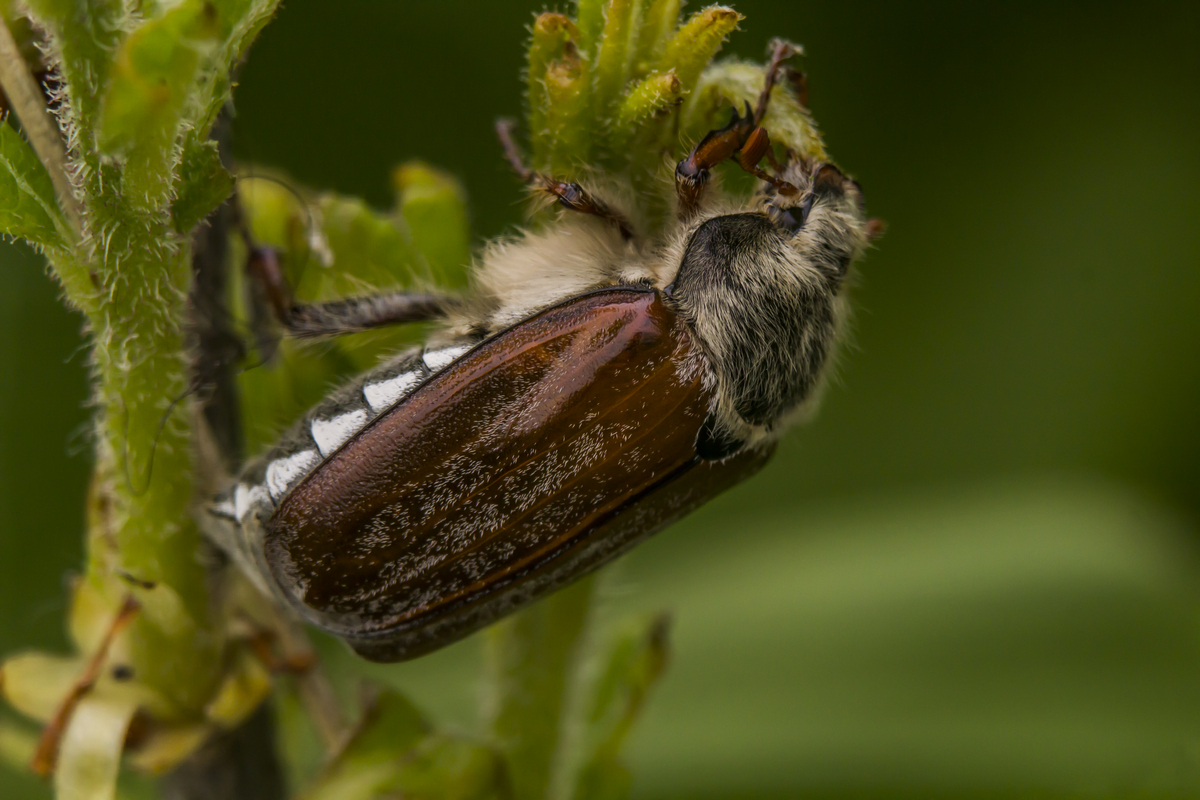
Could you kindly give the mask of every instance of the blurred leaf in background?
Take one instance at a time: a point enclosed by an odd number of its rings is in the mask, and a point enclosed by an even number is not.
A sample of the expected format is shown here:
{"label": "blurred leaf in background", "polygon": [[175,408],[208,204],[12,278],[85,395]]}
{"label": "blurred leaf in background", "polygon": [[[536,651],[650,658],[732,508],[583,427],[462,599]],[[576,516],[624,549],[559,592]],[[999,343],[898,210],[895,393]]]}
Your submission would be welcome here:
{"label": "blurred leaf in background", "polygon": [[[1197,620],[1200,520],[1200,226],[1195,224],[1200,157],[1197,147],[1200,7],[1174,3],[877,4],[746,0],[735,5],[746,18],[724,52],[758,60],[772,35],[804,43],[812,109],[838,162],[863,183],[869,209],[889,222],[888,235],[862,265],[855,336],[816,422],[788,436],[768,470],[627,558],[611,606],[621,611],[671,609],[676,626],[671,664],[626,749],[635,797],[1032,796],[1159,796],[1200,792],[1200,632]],[[239,79],[233,149],[240,158],[278,168],[297,182],[393,206],[392,168],[415,157],[445,170],[467,190],[475,233],[486,238],[512,229],[521,195],[491,136],[492,119],[519,111],[524,32],[534,9],[524,2],[342,3],[336,15],[314,0],[293,0],[265,33]],[[55,290],[27,249],[5,245],[0,270],[0,648],[63,646],[61,575],[81,563],[79,509],[89,466],[71,452],[72,433],[87,421],[85,365],[75,356],[80,322],[55,302]],[[407,665],[363,667],[334,643],[324,648],[333,670],[363,672],[398,686],[430,715],[472,729],[478,638]],[[46,788],[0,766],[0,797],[41,798]],[[0,716],[0,759],[21,745]],[[448,105],[448,91],[465,85],[477,102]]]}

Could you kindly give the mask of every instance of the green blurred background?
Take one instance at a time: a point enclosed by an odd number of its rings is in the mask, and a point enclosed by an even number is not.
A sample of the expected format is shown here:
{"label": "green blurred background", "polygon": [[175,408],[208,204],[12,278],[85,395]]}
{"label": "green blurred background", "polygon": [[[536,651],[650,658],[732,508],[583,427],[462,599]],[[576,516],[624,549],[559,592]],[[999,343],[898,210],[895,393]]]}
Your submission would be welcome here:
{"label": "green blurred background", "polygon": [[[1163,796],[1200,794],[1200,264],[1200,3],[882,3],[739,1],[746,20],[725,52],[760,59],[771,35],[805,44],[813,110],[839,163],[862,181],[870,210],[889,222],[889,232],[862,266],[854,337],[818,420],[788,437],[768,470],[627,557],[607,580],[605,616],[668,607],[676,617],[674,662],[628,747],[636,797]],[[506,172],[490,130],[494,116],[519,112],[524,28],[539,7],[524,0],[290,1],[253,50],[237,88],[234,150],[240,158],[280,168],[300,182],[390,204],[389,168],[416,156],[453,171],[467,185],[478,240],[509,230],[519,216],[517,182]],[[0,650],[63,647],[64,575],[81,561],[81,503],[88,472],[86,361],[77,318],[62,309],[37,257],[4,244],[0,277]],[[474,723],[478,642],[469,640],[418,662],[366,671],[401,686],[439,717],[465,727]],[[0,765],[0,798],[45,797],[43,786]],[[335,670],[353,669],[350,656],[330,646]]]}

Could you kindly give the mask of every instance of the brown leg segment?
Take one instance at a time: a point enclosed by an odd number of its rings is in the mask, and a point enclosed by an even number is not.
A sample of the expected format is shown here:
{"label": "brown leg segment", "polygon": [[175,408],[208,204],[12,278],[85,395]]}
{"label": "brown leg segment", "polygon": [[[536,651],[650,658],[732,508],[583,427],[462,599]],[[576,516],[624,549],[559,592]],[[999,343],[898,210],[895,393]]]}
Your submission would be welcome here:
{"label": "brown leg segment", "polygon": [[513,121],[509,119],[499,119],[496,123],[496,132],[504,151],[506,159],[516,174],[527,184],[556,198],[560,205],[572,211],[583,213],[603,219],[616,226],[626,241],[633,238],[633,227],[625,218],[606,204],[589,194],[578,183],[561,181],[528,168],[524,163],[512,135]]}
{"label": "brown leg segment", "polygon": [[791,43],[781,39],[775,39],[772,44],[772,56],[768,63],[763,89],[760,93],[755,109],[753,122],[756,127],[760,125],[769,105],[770,95],[785,61],[797,54],[798,48]]}
{"label": "brown leg segment", "polygon": [[753,111],[747,102],[742,115],[735,110],[729,124],[723,128],[709,132],[676,167],[676,187],[680,218],[687,219],[698,209],[709,180],[712,167],[727,159],[735,159],[741,168],[773,186],[782,195],[794,195],[799,192],[795,186],[759,168],[758,164],[765,155],[773,169],[781,172],[781,167],[774,158],[766,129],[760,124],[767,111],[771,93],[786,60],[797,53],[795,46],[783,40],[776,40],[767,69],[763,87]]}
{"label": "brown leg segment", "polygon": [[696,145],[688,156],[677,164],[675,174],[676,191],[679,205],[678,215],[685,220],[698,209],[705,190],[711,178],[710,169],[730,157],[742,149],[755,130],[748,102],[743,116],[735,110],[728,125],[721,129],[711,131]]}

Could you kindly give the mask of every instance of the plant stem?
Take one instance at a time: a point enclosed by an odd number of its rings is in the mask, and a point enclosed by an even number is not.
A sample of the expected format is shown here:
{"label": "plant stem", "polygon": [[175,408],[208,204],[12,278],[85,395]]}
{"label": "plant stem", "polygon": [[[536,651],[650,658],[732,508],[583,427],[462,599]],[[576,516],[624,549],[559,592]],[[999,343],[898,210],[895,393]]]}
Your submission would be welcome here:
{"label": "plant stem", "polygon": [[92,357],[99,417],[98,473],[109,476],[99,489],[107,499],[110,540],[93,537],[89,551],[89,577],[101,585],[121,574],[156,588],[143,600],[144,612],[129,629],[132,664],[140,680],[162,691],[184,709],[202,710],[220,676],[219,661],[224,643],[213,622],[199,532],[189,513],[194,496],[188,367],[184,343],[185,296],[192,270],[189,242],[172,230],[168,215],[144,215],[131,209],[119,195],[89,198],[88,215],[100,236],[82,264],[96,285],[95,301],[87,311],[94,342]]}
{"label": "plant stem", "polygon": [[594,596],[594,577],[589,576],[492,627],[488,632],[485,670],[487,693],[485,700],[488,726],[498,748],[507,755],[514,800],[547,800],[556,765],[564,763],[564,714],[571,677],[575,674]]}

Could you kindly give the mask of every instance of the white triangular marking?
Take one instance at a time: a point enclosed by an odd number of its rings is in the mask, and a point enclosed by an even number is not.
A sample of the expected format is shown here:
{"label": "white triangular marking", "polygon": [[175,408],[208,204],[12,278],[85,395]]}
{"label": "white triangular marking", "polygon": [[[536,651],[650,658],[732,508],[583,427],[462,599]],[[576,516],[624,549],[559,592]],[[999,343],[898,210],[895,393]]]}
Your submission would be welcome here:
{"label": "white triangular marking", "polygon": [[266,469],[265,478],[265,483],[272,499],[277,502],[303,477],[321,460],[316,450],[305,450],[287,457],[272,461]]}
{"label": "white triangular marking", "polygon": [[328,420],[315,419],[311,424],[311,434],[322,456],[327,458],[343,444],[358,432],[366,424],[368,415],[366,409],[360,409],[355,411],[346,413]]}
{"label": "white triangular marking", "polygon": [[454,346],[438,350],[425,352],[422,357],[426,365],[431,371],[435,372],[451,363],[470,349],[468,346]]}
{"label": "white triangular marking", "polygon": [[389,407],[409,393],[419,380],[418,374],[414,372],[408,372],[378,383],[365,385],[363,389],[364,396],[371,409],[377,413]]}

